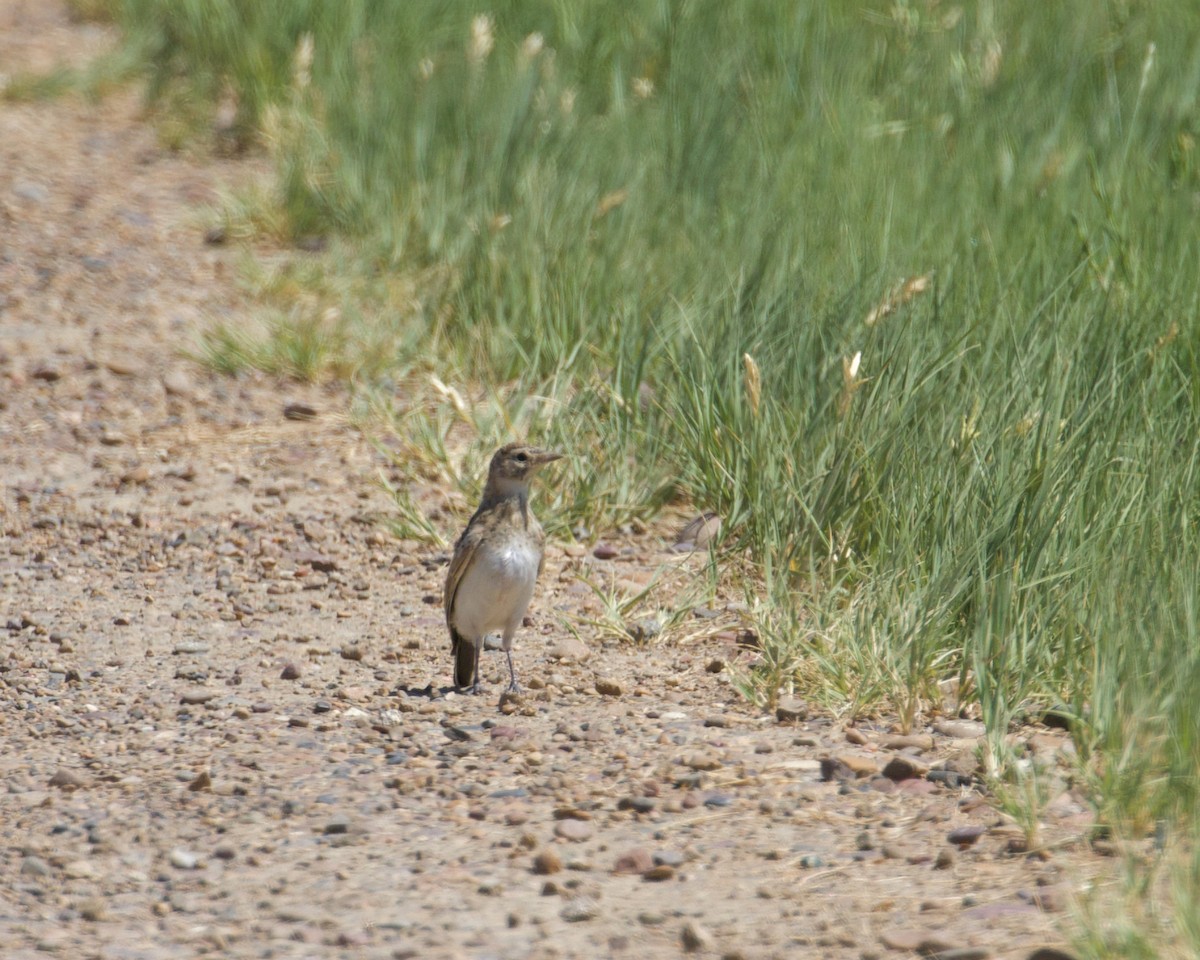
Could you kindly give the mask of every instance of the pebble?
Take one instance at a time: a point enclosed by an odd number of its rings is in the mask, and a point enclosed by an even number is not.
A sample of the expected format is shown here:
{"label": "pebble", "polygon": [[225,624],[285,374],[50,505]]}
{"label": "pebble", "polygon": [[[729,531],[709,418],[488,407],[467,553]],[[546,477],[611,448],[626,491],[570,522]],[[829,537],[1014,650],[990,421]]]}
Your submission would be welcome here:
{"label": "pebble", "polygon": [[606,678],[598,678],[595,682],[594,687],[597,693],[603,696],[616,697],[622,695],[623,691],[621,684],[614,680]]}
{"label": "pebble", "polygon": [[955,943],[948,937],[932,931],[909,928],[889,928],[880,933],[880,942],[889,949],[919,953],[926,956],[955,948]]}
{"label": "pebble", "polygon": [[280,674],[280,678],[284,680],[297,680],[301,675],[301,670],[299,666],[293,662],[288,662],[283,668]]}
{"label": "pebble", "polygon": [[935,722],[934,728],[937,733],[956,739],[977,739],[986,735],[986,727],[981,721],[961,720],[942,720]]}
{"label": "pebble", "polygon": [[569,923],[588,921],[596,918],[600,914],[599,903],[595,898],[583,895],[575,897],[568,901],[559,912],[562,919]]}
{"label": "pebble", "polygon": [[551,875],[560,872],[563,867],[562,860],[555,851],[548,849],[540,852],[533,858],[532,869],[536,875]]}
{"label": "pebble", "polygon": [[715,946],[715,939],[708,929],[696,921],[688,921],[680,931],[680,942],[685,952],[696,952],[713,950]]}
{"label": "pebble", "polygon": [[90,862],[86,860],[77,860],[66,863],[62,868],[64,876],[70,879],[91,879],[97,876],[97,872],[95,866]]}
{"label": "pebble", "polygon": [[585,661],[590,657],[591,653],[587,646],[582,642],[572,637],[564,637],[553,644],[547,651],[547,656],[552,660],[568,663],[574,662],[581,663]]}
{"label": "pebble", "polygon": [[933,749],[934,743],[933,737],[928,735],[906,735],[886,738],[882,744],[885,749],[897,751],[908,749],[914,749],[924,753]]}
{"label": "pebble", "polygon": [[567,819],[556,822],[554,830],[554,835],[571,842],[583,842],[591,838],[595,832],[593,827],[589,822],[573,819]]}
{"label": "pebble", "polygon": [[48,781],[49,786],[69,791],[80,789],[87,786],[87,780],[75,772],[65,768],[60,768]]}
{"label": "pebble", "polygon": [[296,421],[308,421],[316,419],[318,412],[316,408],[310,404],[299,401],[294,401],[285,404],[283,408],[283,415],[286,419]]}
{"label": "pebble", "polygon": [[835,756],[820,759],[821,778],[826,781],[850,781],[869,778],[879,772],[878,766],[870,759],[852,755]]}
{"label": "pebble", "polygon": [[602,542],[596,545],[592,552],[594,557],[601,560],[610,560],[618,556],[618,550],[613,544]]}
{"label": "pebble", "polygon": [[166,395],[188,400],[193,394],[194,390],[192,382],[186,372],[181,369],[174,369],[167,372],[162,378],[162,385]]}
{"label": "pebble", "polygon": [[947,841],[962,848],[972,846],[986,831],[986,827],[979,825],[969,825],[953,829],[947,836]]}
{"label": "pebble", "polygon": [[617,806],[618,810],[631,810],[637,813],[645,814],[653,811],[657,802],[654,797],[644,796],[624,797],[619,801]]}
{"label": "pebble", "polygon": [[42,877],[49,876],[51,872],[51,868],[47,862],[39,857],[34,855],[28,855],[23,858],[20,869],[20,874],[24,876]]}
{"label": "pebble", "polygon": [[661,882],[669,879],[673,877],[675,873],[675,868],[671,866],[663,864],[659,864],[649,869],[643,873],[644,879],[649,882]]}
{"label": "pebble", "polygon": [[634,640],[640,642],[645,642],[659,635],[662,630],[662,623],[657,618],[642,618],[627,625],[626,629],[629,636]]}
{"label": "pebble", "polygon": [[654,867],[654,862],[650,852],[642,848],[636,848],[618,856],[612,872],[618,874],[629,874],[644,875]]}
{"label": "pebble", "polygon": [[887,762],[882,771],[883,776],[893,781],[900,781],[924,777],[928,771],[928,767],[906,755],[901,754],[893,757]]}
{"label": "pebble", "polygon": [[180,848],[176,848],[171,851],[169,855],[169,860],[172,865],[181,870],[193,870],[198,868],[201,864],[201,857],[196,853]]}
{"label": "pebble", "polygon": [[217,692],[201,688],[191,688],[183,691],[180,695],[180,702],[184,704],[193,705],[200,705],[208,702],[217,696]]}
{"label": "pebble", "polygon": [[697,751],[685,755],[681,760],[683,765],[695,771],[713,771],[722,767],[722,762],[715,754],[705,751]]}
{"label": "pebble", "polygon": [[806,720],[809,714],[809,708],[805,701],[792,697],[784,697],[778,701],[775,712],[776,720],[781,723],[793,723]]}

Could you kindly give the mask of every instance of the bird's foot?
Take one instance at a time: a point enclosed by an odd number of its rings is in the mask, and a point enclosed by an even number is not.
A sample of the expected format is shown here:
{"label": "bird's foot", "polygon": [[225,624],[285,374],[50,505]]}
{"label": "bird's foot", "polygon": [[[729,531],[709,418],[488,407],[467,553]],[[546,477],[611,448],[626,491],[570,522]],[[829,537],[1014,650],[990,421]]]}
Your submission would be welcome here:
{"label": "bird's foot", "polygon": [[520,684],[513,678],[507,686],[505,691],[507,694],[511,694],[519,696],[523,694],[524,691]]}
{"label": "bird's foot", "polygon": [[461,692],[474,696],[482,695],[485,691],[485,689],[480,681],[476,680],[474,683],[468,686],[461,688]]}

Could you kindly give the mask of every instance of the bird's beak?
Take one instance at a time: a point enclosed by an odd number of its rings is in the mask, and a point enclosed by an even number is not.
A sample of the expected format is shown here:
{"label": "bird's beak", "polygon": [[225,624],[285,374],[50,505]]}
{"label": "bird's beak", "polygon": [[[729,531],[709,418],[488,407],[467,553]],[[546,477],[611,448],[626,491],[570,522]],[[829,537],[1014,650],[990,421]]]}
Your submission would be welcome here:
{"label": "bird's beak", "polygon": [[563,458],[563,454],[552,451],[539,449],[532,452],[532,458],[539,467]]}

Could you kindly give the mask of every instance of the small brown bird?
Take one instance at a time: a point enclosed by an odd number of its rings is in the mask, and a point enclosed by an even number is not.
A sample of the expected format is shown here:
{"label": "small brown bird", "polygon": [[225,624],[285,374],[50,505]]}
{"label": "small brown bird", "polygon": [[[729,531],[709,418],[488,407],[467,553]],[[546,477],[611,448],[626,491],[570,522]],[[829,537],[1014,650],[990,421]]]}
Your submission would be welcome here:
{"label": "small brown bird", "polygon": [[513,638],[525,615],[544,561],[544,532],[529,507],[530,482],[542,467],[563,455],[520,443],[509,443],[494,454],[480,505],[456,543],[444,590],[444,606],[455,664],[454,677],[456,687],[480,693],[479,660],[485,637],[500,631],[510,673],[509,692],[519,692],[511,651]]}

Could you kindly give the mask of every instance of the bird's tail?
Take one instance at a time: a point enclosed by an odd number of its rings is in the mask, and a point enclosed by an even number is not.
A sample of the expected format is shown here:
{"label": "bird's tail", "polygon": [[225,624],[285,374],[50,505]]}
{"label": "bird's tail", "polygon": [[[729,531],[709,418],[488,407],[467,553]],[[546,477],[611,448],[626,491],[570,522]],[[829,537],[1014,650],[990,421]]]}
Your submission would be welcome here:
{"label": "bird's tail", "polygon": [[451,627],[451,652],[455,659],[454,678],[455,685],[460,688],[466,688],[474,682],[475,658],[475,652],[474,645]]}

